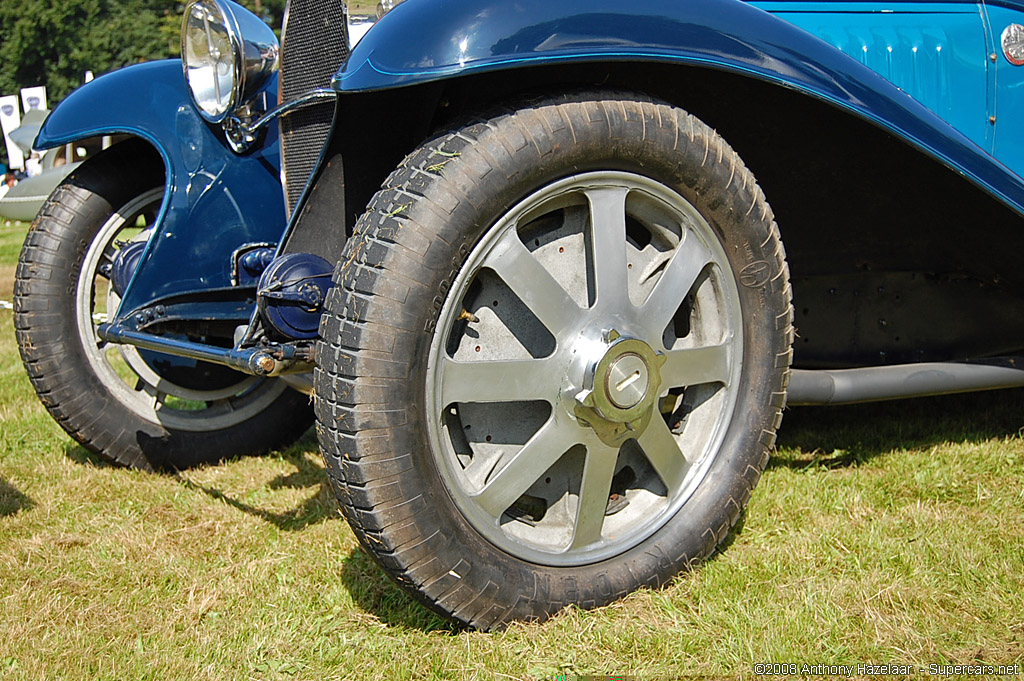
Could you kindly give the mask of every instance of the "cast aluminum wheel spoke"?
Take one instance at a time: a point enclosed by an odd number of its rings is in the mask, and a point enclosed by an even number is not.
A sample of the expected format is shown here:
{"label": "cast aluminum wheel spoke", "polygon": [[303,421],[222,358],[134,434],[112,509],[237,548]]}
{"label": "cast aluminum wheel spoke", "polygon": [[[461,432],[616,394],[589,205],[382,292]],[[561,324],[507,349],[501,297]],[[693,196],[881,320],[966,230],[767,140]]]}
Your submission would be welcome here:
{"label": "cast aluminum wheel spoke", "polygon": [[147,396],[146,400],[149,405],[154,411],[159,410],[167,396],[167,394],[160,391],[155,387],[140,379],[136,385],[136,390]]}
{"label": "cast aluminum wheel spoke", "polygon": [[660,416],[655,415],[642,435],[637,441],[648,460],[667,488],[670,496],[681,487],[691,464],[686,459],[668,426]]}
{"label": "cast aluminum wheel spoke", "polygon": [[[100,259],[105,261],[112,269],[116,258],[117,249],[109,248],[101,254]],[[111,276],[110,271],[112,270],[101,267],[97,267],[96,274],[106,280],[110,280]]]}
{"label": "cast aluminum wheel spoke", "polygon": [[206,404],[207,408],[212,409],[216,408],[228,412],[233,412],[237,409],[234,398],[219,399],[221,400],[208,401]]}
{"label": "cast aluminum wheel spoke", "polygon": [[557,398],[558,386],[556,382],[557,375],[552,356],[542,359],[510,360],[484,360],[469,362],[456,361],[447,357],[442,359],[442,390],[441,403],[444,408],[453,403],[478,402],[511,402],[535,400],[544,400],[551,402]]}
{"label": "cast aluminum wheel spoke", "polygon": [[716,382],[729,385],[731,344],[725,343],[720,345],[673,350],[666,352],[666,361],[661,370],[663,387],[681,387]]}
{"label": "cast aluminum wheel spoke", "polygon": [[625,188],[596,189],[592,189],[585,192],[590,205],[592,234],[592,252],[596,307],[604,309],[621,309],[629,303],[626,252],[626,199],[629,191]]}
{"label": "cast aluminum wheel spoke", "polygon": [[714,261],[712,254],[691,232],[685,232],[685,236],[642,308],[643,317],[649,327],[649,332],[653,338],[659,338],[686,296],[690,293],[698,277],[705,267]]}
{"label": "cast aluminum wheel spoke", "polygon": [[479,492],[471,497],[485,512],[496,519],[523,494],[570,448],[579,442],[580,434],[575,426],[562,423],[554,418],[550,418],[519,451],[487,483]]}
{"label": "cast aluminum wheel spoke", "polygon": [[[734,407],[743,348],[742,317],[733,269],[715,231],[697,209],[671,187],[634,173],[606,170],[570,175],[536,191],[505,214],[470,252],[438,319],[427,386],[431,449],[452,499],[479,533],[508,554],[538,564],[563,567],[595,563],[635,546],[673,517],[706,473]],[[673,434],[660,411],[664,392],[685,389],[689,405],[713,405],[686,419],[683,434]],[[471,312],[502,294],[515,295],[554,337],[553,350],[545,332],[518,306],[498,314]],[[612,489],[626,498],[615,500],[614,514],[608,515]],[[453,405],[460,405],[455,421],[442,418]],[[672,327],[676,314],[687,314],[687,323]]]}
{"label": "cast aluminum wheel spoke", "polygon": [[607,509],[612,482],[618,458],[618,449],[596,441],[596,443],[588,444],[588,448],[579,495],[579,500],[570,550],[584,547],[600,540]]}
{"label": "cast aluminum wheel spoke", "polygon": [[515,230],[509,230],[489,254],[483,264],[497,273],[522,302],[557,339],[562,330],[574,328],[581,310],[552,275],[544,268],[521,242]]}

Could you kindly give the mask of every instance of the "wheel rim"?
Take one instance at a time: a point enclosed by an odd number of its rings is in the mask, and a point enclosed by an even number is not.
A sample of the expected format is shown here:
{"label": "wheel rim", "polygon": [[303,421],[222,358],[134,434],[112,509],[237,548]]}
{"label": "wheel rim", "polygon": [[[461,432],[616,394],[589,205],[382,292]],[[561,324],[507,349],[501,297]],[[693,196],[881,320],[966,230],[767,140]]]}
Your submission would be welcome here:
{"label": "wheel rim", "polygon": [[742,367],[743,341],[739,293],[724,250],[709,224],[689,202],[670,188],[641,175],[608,171],[570,177],[538,190],[499,220],[470,253],[441,310],[431,346],[426,385],[426,409],[431,453],[455,504],[476,530],[498,547],[523,560],[555,566],[579,565],[606,559],[639,544],[668,522],[697,489],[716,457],[733,416]]}
{"label": "wheel rim", "polygon": [[97,329],[117,308],[120,300],[109,284],[109,276],[103,265],[111,263],[122,243],[146,238],[150,225],[140,223],[146,214],[155,212],[162,200],[163,189],[155,188],[132,199],[113,212],[97,232],[84,256],[76,290],[76,317],[78,333],[89,365],[106,390],[130,411],[146,420],[175,430],[201,432],[220,430],[240,424],[260,413],[288,388],[283,382],[240,375],[236,383],[207,390],[179,385],[162,376],[149,365],[134,346],[109,344],[98,337]]}

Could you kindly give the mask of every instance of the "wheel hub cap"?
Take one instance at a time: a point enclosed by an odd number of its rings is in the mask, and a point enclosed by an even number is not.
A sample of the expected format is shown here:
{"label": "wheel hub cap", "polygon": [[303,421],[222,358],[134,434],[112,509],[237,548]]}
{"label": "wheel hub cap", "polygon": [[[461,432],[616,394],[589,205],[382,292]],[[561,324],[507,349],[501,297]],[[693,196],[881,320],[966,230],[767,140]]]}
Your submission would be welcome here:
{"label": "wheel hub cap", "polygon": [[615,406],[622,409],[628,409],[641,403],[647,393],[650,376],[650,371],[642,359],[637,355],[629,353],[619,357],[613,361],[607,373],[604,388],[608,396],[609,401]]}
{"label": "wheel hub cap", "polygon": [[664,355],[656,353],[650,345],[640,339],[622,336],[613,330],[606,334],[602,354],[596,362],[591,362],[583,382],[585,388],[576,395],[573,413],[582,424],[591,427],[603,441],[614,446],[631,437],[635,437],[644,430],[657,404],[662,381],[660,370],[666,359]]}

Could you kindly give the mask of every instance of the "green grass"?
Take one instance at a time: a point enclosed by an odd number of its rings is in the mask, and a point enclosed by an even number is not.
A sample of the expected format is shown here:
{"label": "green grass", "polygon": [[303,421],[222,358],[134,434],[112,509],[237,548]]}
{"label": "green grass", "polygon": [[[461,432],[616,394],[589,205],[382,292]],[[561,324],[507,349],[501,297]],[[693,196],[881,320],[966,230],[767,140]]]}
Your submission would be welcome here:
{"label": "green grass", "polygon": [[12,295],[15,263],[16,263],[27,228],[27,224],[19,222],[5,220],[0,217],[0,300],[10,302]]}
{"label": "green grass", "polygon": [[[10,310],[0,314],[0,679],[378,679],[547,678],[558,674],[627,674],[654,680],[689,675],[752,676],[755,662],[846,663],[1014,663],[1024,656],[1024,392],[1016,391],[831,409],[794,408],[786,414],[778,450],[725,552],[660,591],[645,590],[593,613],[569,610],[543,625],[516,625],[495,635],[457,630],[426,611],[394,586],[359,547],[336,510],[311,433],[290,449],[264,458],[247,458],[174,476],[146,474],[105,466],[66,437],[38,403],[17,357]],[[9,278],[24,224],[0,229],[0,270]],[[0,282],[0,299],[9,301],[10,279]]]}
{"label": "green grass", "polygon": [[355,0],[347,4],[349,13],[355,16],[361,15],[376,16],[377,1],[359,0]]}

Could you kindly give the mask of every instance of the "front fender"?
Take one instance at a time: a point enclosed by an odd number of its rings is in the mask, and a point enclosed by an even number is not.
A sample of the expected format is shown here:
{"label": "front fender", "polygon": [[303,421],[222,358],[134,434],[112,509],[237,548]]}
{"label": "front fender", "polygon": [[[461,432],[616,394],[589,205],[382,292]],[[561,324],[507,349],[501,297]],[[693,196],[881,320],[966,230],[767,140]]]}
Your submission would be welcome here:
{"label": "front fender", "polygon": [[149,241],[143,259],[123,298],[118,315],[120,319],[160,299],[232,287],[232,254],[241,245],[251,243],[278,243],[286,222],[279,172],[277,126],[269,126],[264,141],[253,152],[240,157],[229,149],[219,128],[203,121],[196,111],[184,81],[180,59],[138,64],[103,76],[74,91],[50,114],[39,132],[35,146],[43,149],[99,135],[129,134],[143,138],[157,149],[165,165],[165,195],[153,237]]}
{"label": "front fender", "polygon": [[569,62],[647,61],[700,67],[727,71],[790,88],[847,111],[893,133],[964,176],[1018,212],[1024,215],[1024,181],[954,128],[878,74],[809,33],[766,12],[738,0],[689,0],[685,2],[597,0],[581,3],[570,0],[447,0],[435,2],[421,0],[403,3],[380,20],[359,43],[332,83],[339,92],[366,92],[452,78],[463,75]]}

